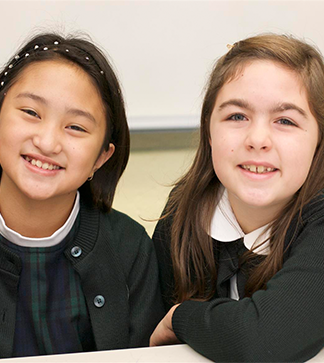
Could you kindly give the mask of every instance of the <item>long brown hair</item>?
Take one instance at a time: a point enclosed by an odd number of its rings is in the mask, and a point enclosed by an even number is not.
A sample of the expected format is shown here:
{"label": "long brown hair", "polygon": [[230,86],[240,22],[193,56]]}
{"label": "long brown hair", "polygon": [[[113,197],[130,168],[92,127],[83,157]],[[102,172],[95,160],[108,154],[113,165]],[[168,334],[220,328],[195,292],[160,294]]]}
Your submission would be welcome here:
{"label": "long brown hair", "polygon": [[246,39],[238,42],[223,56],[216,62],[207,84],[201,115],[200,140],[196,156],[190,169],[175,185],[166,208],[166,215],[172,215],[171,240],[171,250],[175,281],[175,299],[177,303],[190,298],[209,299],[214,295],[217,276],[217,268],[213,250],[213,242],[208,233],[213,213],[217,204],[217,196],[221,184],[216,175],[213,168],[209,141],[210,137],[210,119],[218,93],[223,85],[235,77],[237,73],[248,63],[254,60],[268,60],[276,62],[295,72],[300,78],[306,90],[310,109],[318,123],[319,131],[319,141],[307,179],[300,189],[271,224],[270,243],[270,253],[252,271],[246,286],[246,292],[247,296],[260,289],[264,289],[268,280],[282,267],[286,234],[289,226],[295,216],[301,213],[303,207],[324,188],[324,65],[322,56],[316,48],[291,36],[270,34],[264,34]]}

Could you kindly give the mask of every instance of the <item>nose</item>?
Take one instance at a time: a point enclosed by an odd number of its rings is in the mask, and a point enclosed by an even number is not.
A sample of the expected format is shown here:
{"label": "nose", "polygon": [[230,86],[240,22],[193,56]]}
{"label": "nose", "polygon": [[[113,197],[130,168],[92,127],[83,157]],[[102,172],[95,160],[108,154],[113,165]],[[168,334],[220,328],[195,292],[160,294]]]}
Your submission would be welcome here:
{"label": "nose", "polygon": [[271,149],[273,144],[272,142],[272,138],[271,131],[267,125],[264,125],[264,123],[259,123],[261,124],[251,124],[250,129],[249,127],[248,132],[245,141],[245,145],[248,150],[253,150],[257,151],[262,150],[267,151]]}
{"label": "nose", "polygon": [[33,138],[33,143],[40,151],[42,153],[45,155],[57,154],[61,152],[62,148],[61,139],[60,134],[58,129],[54,127],[48,127],[50,126],[44,124],[43,126],[38,129]]}

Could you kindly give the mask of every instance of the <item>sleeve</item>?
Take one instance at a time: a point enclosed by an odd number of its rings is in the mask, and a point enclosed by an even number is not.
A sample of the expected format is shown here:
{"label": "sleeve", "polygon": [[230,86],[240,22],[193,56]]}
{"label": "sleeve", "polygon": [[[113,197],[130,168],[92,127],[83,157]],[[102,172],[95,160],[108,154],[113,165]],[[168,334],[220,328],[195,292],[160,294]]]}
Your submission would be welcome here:
{"label": "sleeve", "polygon": [[135,260],[128,276],[130,319],[130,347],[148,346],[150,336],[159,322],[165,314],[165,310],[163,306],[158,275],[158,268],[155,251],[152,241],[143,228],[141,240]]}
{"label": "sleeve", "polygon": [[163,301],[167,312],[174,304],[173,298],[174,284],[173,269],[170,251],[171,236],[170,235],[171,224],[170,217],[160,219],[156,227],[152,238],[153,240],[157,255],[158,264],[160,281]]}
{"label": "sleeve", "polygon": [[216,299],[207,302],[187,301],[180,305],[174,312],[172,324],[178,339],[188,344],[194,349],[213,361],[250,362],[291,362],[306,361],[318,353],[324,347],[324,291],[323,287],[324,275],[324,218],[320,218],[315,221],[309,222],[292,246],[290,254],[283,267],[267,284],[267,290],[254,293],[251,298],[244,298],[239,301],[227,299]]}

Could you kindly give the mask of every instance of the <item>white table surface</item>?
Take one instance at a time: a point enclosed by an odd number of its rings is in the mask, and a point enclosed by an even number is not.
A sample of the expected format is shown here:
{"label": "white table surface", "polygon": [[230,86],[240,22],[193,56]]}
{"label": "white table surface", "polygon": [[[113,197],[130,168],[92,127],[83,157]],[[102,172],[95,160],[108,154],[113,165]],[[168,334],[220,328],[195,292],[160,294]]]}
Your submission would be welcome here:
{"label": "white table surface", "polygon": [[[146,348],[115,350],[86,353],[65,354],[20,358],[15,358],[1,359],[1,362],[15,363],[37,363],[74,362],[82,363],[125,362],[163,362],[167,363],[186,362],[211,362],[210,360],[197,353],[187,345],[183,344],[177,345]],[[324,363],[324,348],[320,353],[307,362],[318,363]]]}
{"label": "white table surface", "polygon": [[21,358],[15,358],[1,359],[1,363],[4,362],[12,363],[16,362],[25,363],[37,363],[68,362],[89,363],[93,362],[97,363],[106,362],[211,362],[210,360],[202,356],[189,347],[188,345],[181,344],[179,345],[165,346],[145,348],[128,349],[104,351],[85,353],[79,353],[55,355],[41,356]]}

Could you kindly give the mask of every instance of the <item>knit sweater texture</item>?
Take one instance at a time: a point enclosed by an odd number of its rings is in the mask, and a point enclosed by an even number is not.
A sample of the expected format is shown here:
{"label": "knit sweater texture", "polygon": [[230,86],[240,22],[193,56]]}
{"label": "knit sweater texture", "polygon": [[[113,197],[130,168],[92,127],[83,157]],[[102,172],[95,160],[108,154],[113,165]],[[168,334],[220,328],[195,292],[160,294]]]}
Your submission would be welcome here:
{"label": "knit sweater texture", "polygon": [[[75,239],[68,245],[64,252],[65,256],[70,262],[75,270],[80,276],[82,289],[85,297],[97,350],[121,349],[131,347],[148,346],[150,335],[159,321],[165,313],[161,299],[156,258],[152,242],[146,233],[144,228],[127,216],[114,210],[107,214],[103,214],[97,209],[87,205],[81,199],[80,220],[80,226]],[[21,268],[21,261],[17,255],[4,246],[0,246],[0,358],[11,357],[12,353],[15,328],[17,293]],[[81,253],[75,254],[72,250],[76,246]]]}
{"label": "knit sweater texture", "polygon": [[[322,195],[303,208],[302,223],[297,225],[297,217],[290,225],[285,239],[286,245],[293,240],[284,256],[283,267],[268,281],[266,290],[257,291],[250,297],[243,297],[238,301],[230,299],[228,295],[217,292],[211,301],[185,301],[174,312],[172,323],[177,338],[210,359],[217,362],[300,362],[308,360],[317,354],[324,347],[324,199]],[[163,297],[166,308],[171,306],[173,287],[172,261],[170,255],[170,226],[172,222],[169,217],[159,222],[153,237],[157,252]],[[217,261],[222,264],[227,262]]]}

